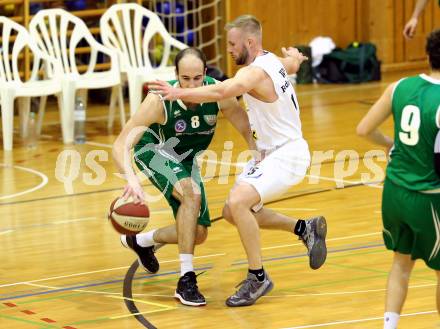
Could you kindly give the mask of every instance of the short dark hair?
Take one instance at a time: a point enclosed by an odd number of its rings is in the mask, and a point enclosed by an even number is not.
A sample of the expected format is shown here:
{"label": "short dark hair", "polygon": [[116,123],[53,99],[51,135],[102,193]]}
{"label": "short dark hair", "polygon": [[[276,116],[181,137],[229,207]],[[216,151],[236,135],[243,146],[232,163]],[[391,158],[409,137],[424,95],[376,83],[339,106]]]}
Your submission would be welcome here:
{"label": "short dark hair", "polygon": [[432,31],[429,35],[427,39],[426,46],[426,51],[428,55],[431,68],[435,70],[440,70],[440,29],[439,29]]}
{"label": "short dark hair", "polygon": [[206,69],[207,65],[207,60],[205,54],[199,49],[195,47],[190,47],[182,50],[176,55],[174,62],[175,67],[177,72],[179,71],[179,66],[178,66],[181,59],[185,57],[187,55],[193,55],[198,58],[203,62],[203,68]]}

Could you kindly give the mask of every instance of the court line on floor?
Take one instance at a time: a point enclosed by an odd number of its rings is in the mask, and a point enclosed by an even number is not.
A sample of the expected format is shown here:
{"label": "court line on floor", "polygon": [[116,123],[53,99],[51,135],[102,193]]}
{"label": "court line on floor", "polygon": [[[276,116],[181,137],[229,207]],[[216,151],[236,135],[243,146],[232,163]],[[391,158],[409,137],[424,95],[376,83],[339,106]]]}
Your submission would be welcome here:
{"label": "court line on floor", "polygon": [[[318,324],[300,326],[290,327],[285,327],[282,329],[293,329],[312,328],[316,327],[333,326],[335,325],[346,324],[364,322],[372,321],[383,320],[383,316],[381,317],[375,317],[359,319],[349,320],[330,322]],[[420,312],[404,314],[401,314],[401,317],[407,317],[421,315],[436,313],[438,312],[436,311],[424,311]]]}
{"label": "court line on floor", "polygon": [[[382,291],[386,289],[377,289],[379,290],[357,291],[352,292],[326,293],[317,294],[315,293],[308,294],[284,295],[276,295],[264,296],[269,298],[276,297],[276,298],[287,297],[313,296],[337,295],[361,293],[365,292]],[[80,289],[75,289],[71,291],[96,294],[116,295],[120,295],[120,293],[114,293],[102,291],[95,291]],[[133,294],[141,297],[154,297],[175,298],[171,295],[145,294],[144,294]],[[29,283],[25,285],[29,285],[43,288],[54,289],[63,289],[63,287],[57,287],[37,284]],[[426,284],[424,285],[417,285],[411,286],[408,288],[415,288],[432,286],[437,284]],[[169,280],[171,279],[166,279]]]}
{"label": "court line on floor", "polygon": [[[115,295],[120,296],[120,292],[111,292],[103,291],[89,290],[79,289],[78,289],[71,290],[78,293],[79,294],[70,294],[66,296],[79,295],[85,293],[104,295]],[[170,295],[150,294],[141,294],[137,293],[139,294],[133,294],[134,296],[145,297],[154,297],[169,298],[173,298],[175,297]],[[50,289],[62,289],[62,287],[49,286],[31,283],[27,283],[23,285],[27,285],[32,286],[43,288]],[[157,287],[162,286],[164,285],[155,285]],[[61,297],[59,298],[63,297],[65,296],[59,296]],[[165,286],[168,287],[170,286]],[[59,297],[54,297],[57,298]]]}
{"label": "court line on floor", "polygon": [[[333,249],[328,249],[328,253],[336,253],[355,250],[359,250],[372,248],[383,247],[383,243],[379,243],[379,244],[375,243],[377,244],[366,245],[357,247],[338,249],[331,250]],[[302,257],[307,256],[307,252],[298,254],[294,255],[282,256],[277,257],[263,258],[263,262],[272,261],[282,260],[287,259],[293,259]],[[248,260],[242,260],[244,261],[239,261],[232,263],[232,267],[233,266],[248,264]]]}
{"label": "court line on floor", "polygon": [[[70,291],[83,288],[99,286],[115,283],[124,281],[120,279],[115,279],[113,280],[105,281],[94,283],[84,283],[79,285],[46,291],[30,293],[20,295],[4,297],[0,298],[0,301],[7,300],[19,299],[32,296],[44,295],[52,293],[66,291]],[[383,246],[383,244],[375,244],[371,245],[366,245],[355,247],[332,250],[331,249],[327,252],[330,254],[348,251],[362,250],[364,249],[375,248]],[[277,257],[266,258],[262,260],[266,262],[288,259],[293,259],[303,257],[307,254],[300,253],[300,254]],[[137,280],[149,277],[159,277],[169,275],[173,275],[179,273],[179,271],[170,271],[162,273],[149,275],[143,275],[136,278]],[[49,279],[42,279],[38,280],[28,281],[10,284],[2,285],[0,287],[22,284],[45,281]],[[231,266],[237,266],[242,265],[247,263],[247,261],[239,261],[231,264]],[[196,269],[197,271],[201,271],[209,269],[212,269],[212,266],[204,266],[206,267]],[[104,269],[99,272],[105,271]],[[75,275],[69,275],[70,277]],[[126,267],[120,267],[123,268],[128,268]]]}
{"label": "court line on floor", "polygon": [[7,168],[13,168],[32,173],[38,176],[42,179],[41,183],[34,187],[23,191],[12,194],[0,196],[0,200],[8,199],[20,196],[31,193],[44,187],[48,182],[48,177],[44,174],[43,173],[38,171],[31,168],[24,167],[15,165],[9,165],[2,163],[0,163],[0,167]]}
{"label": "court line on floor", "polygon": [[[319,293],[301,294],[279,295],[272,295],[274,294],[263,296],[263,298],[283,298],[298,297],[319,296],[345,295],[357,294],[366,293],[377,292],[381,292],[386,291],[386,288],[383,288],[379,289],[364,290],[352,291],[333,292]],[[415,285],[407,287],[410,289],[428,287],[437,286],[437,283],[433,283],[431,284]]]}
{"label": "court line on floor", "polygon": [[45,324],[41,322],[34,321],[14,316],[4,315],[5,314],[0,314],[0,318],[4,318],[6,319],[24,323],[37,326],[40,329],[57,328],[61,328],[54,325],[46,324]]}
{"label": "court line on floor", "polygon": [[[92,271],[75,273],[66,275],[44,278],[26,281],[24,281],[0,285],[0,288],[25,284],[31,283],[42,282],[51,280],[62,279],[71,277],[80,276],[117,270],[130,268],[128,266],[124,266],[120,267],[110,268]],[[380,234],[383,232],[373,232],[371,233],[339,237],[328,239],[326,239],[327,242],[331,241],[344,240],[355,238],[370,236]],[[194,259],[201,259],[214,257],[225,256],[227,253],[218,253],[216,254],[211,254],[199,256],[195,256]],[[295,244],[291,244],[275,246],[262,248],[262,250],[267,250],[300,245],[303,243],[297,243]],[[171,260],[166,260],[160,262],[162,263],[168,263],[181,261],[178,259],[173,259]]]}
{"label": "court line on floor", "polygon": [[[348,239],[355,238],[370,236],[376,235],[378,234],[382,234],[381,230],[380,232],[376,232],[364,234],[347,236],[345,237],[341,237],[326,239],[326,242],[333,241],[344,240]],[[269,247],[260,248],[263,250],[268,250],[281,248],[293,246],[303,245],[303,243],[301,241],[300,243],[290,244],[281,245]]]}
{"label": "court line on floor", "polygon": [[4,228],[2,229],[14,231],[18,230],[45,227],[64,224],[68,224],[85,221],[95,220],[98,218],[94,217],[82,217],[84,218],[79,218],[62,220],[50,221],[52,222],[37,224],[25,225],[17,226],[9,228]]}
{"label": "court line on floor", "polygon": [[[71,277],[82,276],[90,274],[105,272],[129,268],[129,266],[121,266],[123,267],[118,267],[99,270],[84,272],[77,273],[66,275],[51,277],[33,280],[17,282],[13,283],[5,284],[0,285],[0,288],[14,286],[18,285],[38,282],[42,282],[51,280],[62,279]],[[223,253],[219,253],[221,254],[214,254],[199,256],[195,256],[194,259],[201,259],[222,256],[226,255]],[[181,261],[178,259],[172,259],[174,260],[169,260],[161,261],[161,263],[168,263]]]}
{"label": "court line on floor", "polygon": [[4,230],[6,231],[2,231],[1,230],[0,235],[4,235],[14,232],[14,230]]}

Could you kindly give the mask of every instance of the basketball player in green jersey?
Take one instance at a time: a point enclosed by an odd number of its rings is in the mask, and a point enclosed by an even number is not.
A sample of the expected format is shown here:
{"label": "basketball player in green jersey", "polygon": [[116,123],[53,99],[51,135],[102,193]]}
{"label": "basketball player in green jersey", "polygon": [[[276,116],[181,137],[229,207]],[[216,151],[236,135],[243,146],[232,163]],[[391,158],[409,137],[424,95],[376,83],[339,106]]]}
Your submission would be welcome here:
{"label": "basketball player in green jersey", "polygon": [[[256,149],[246,112],[241,109],[236,99],[232,98],[217,102],[198,104],[164,101],[157,94],[149,93],[143,102],[140,108],[125,126],[115,142],[113,149],[113,157],[121,173],[125,174],[128,182],[122,197],[131,197],[137,202],[143,202],[145,198],[140,182],[131,165],[130,149],[134,148],[134,159],[137,166],[162,193],[172,208],[176,224],[134,236],[121,236],[122,245],[131,249],[138,255],[139,262],[149,273],[158,272],[159,264],[154,254],[154,244],[178,244],[181,264],[181,275],[174,295],[185,305],[197,306],[206,304],[204,296],[199,292],[193,266],[194,245],[203,243],[207,237],[207,228],[211,223],[203,184],[194,157],[208,148],[216,127],[217,115],[220,110],[247,142],[250,149]],[[168,83],[181,88],[189,88],[216,83],[213,78],[206,76],[206,57],[198,48],[186,48],[178,53],[175,60],[176,74],[178,79]],[[130,165],[125,164],[127,158]]]}
{"label": "basketball player in green jersey", "polygon": [[[358,125],[357,133],[375,143],[391,148],[390,161],[387,168],[382,201],[383,237],[387,249],[394,251],[394,258],[388,280],[384,321],[384,329],[395,329],[407,294],[409,278],[416,259],[423,259],[428,267],[436,271],[438,280],[437,291],[437,307],[440,312],[440,141],[440,29],[429,34],[426,47],[432,73],[405,78],[390,85]],[[394,121],[394,141],[380,132],[377,127],[392,114]]]}

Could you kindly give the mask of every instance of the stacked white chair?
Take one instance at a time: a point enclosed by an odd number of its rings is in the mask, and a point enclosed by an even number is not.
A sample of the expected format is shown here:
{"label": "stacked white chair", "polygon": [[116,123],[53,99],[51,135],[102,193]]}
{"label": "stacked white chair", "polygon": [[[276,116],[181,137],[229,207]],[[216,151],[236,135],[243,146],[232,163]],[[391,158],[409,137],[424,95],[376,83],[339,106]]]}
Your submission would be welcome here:
{"label": "stacked white chair", "polygon": [[[132,3],[126,4],[116,4],[110,7],[100,19],[100,29],[102,41],[104,45],[117,51],[119,59],[120,70],[122,75],[122,81],[127,80],[129,88],[130,115],[134,114],[140,106],[142,99],[142,87],[145,82],[151,81],[156,79],[165,80],[173,79],[175,76],[175,67],[168,65],[171,46],[179,49],[183,49],[187,47],[185,44],[173,38],[168,32],[158,16],[149,10],[139,5]],[[150,60],[150,42],[158,33],[163,40],[163,57],[158,67],[153,67]],[[148,25],[144,25],[148,19]]]}
{"label": "stacked white chair", "polygon": [[[29,26],[30,33],[42,52],[54,58],[62,69],[59,79],[61,84],[62,93],[61,114],[63,141],[68,144],[74,141],[74,116],[75,98],[78,90],[83,94],[89,89],[112,87],[112,97],[110,103],[110,114],[114,114],[115,103],[119,102],[121,124],[125,123],[123,100],[117,54],[96,41],[83,21],[79,18],[61,9],[40,10],[32,19]],[[82,40],[90,47],[90,60],[84,73],[79,73],[75,51]],[[99,53],[109,56],[111,65],[109,70],[103,71],[97,71],[97,58]],[[86,104],[86,96],[82,101]]]}
{"label": "stacked white chair", "polygon": [[[26,134],[27,122],[30,110],[30,103],[31,97],[45,96],[55,94],[59,95],[61,90],[60,81],[56,79],[60,72],[60,68],[56,62],[50,57],[40,51],[26,29],[22,26],[3,16],[0,16],[1,49],[0,52],[0,99],[2,119],[3,141],[3,146],[4,150],[8,151],[12,150],[13,140],[14,99],[19,98],[19,107],[21,126],[20,131],[23,138]],[[25,47],[28,47],[33,55],[32,70],[28,80],[21,79],[18,66],[20,55],[23,55]],[[38,121],[38,131],[41,131],[41,125],[45,104],[40,104],[40,111]],[[40,70],[44,69],[45,77],[41,79]]]}

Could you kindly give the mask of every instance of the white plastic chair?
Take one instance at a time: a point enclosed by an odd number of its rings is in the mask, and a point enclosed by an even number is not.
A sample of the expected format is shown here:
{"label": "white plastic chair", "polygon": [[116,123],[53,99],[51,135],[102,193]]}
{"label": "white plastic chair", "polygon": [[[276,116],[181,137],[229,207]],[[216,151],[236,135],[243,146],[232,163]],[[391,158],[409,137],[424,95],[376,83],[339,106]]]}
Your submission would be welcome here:
{"label": "white plastic chair", "polygon": [[[60,93],[61,89],[60,82],[54,79],[56,71],[60,72],[60,68],[54,60],[41,52],[38,48],[25,28],[19,24],[3,16],[0,16],[0,31],[1,35],[0,50],[0,101],[2,118],[3,140],[3,144],[4,150],[8,151],[12,150],[13,144],[13,132],[14,104],[15,98],[19,98],[19,109],[21,125],[20,133],[22,137],[25,137],[30,108],[31,97],[45,96]],[[24,56],[25,47],[28,47],[33,55],[32,71],[28,80],[24,81],[20,76],[18,66],[19,58]],[[45,105],[40,103],[39,115],[37,129],[41,131],[42,115]],[[46,78],[39,80],[39,72],[42,67],[44,64]]]}
{"label": "white plastic chair", "polygon": [[[156,14],[145,8],[134,3],[127,3],[125,4],[116,4],[111,6],[100,19],[100,30],[102,41],[104,45],[117,51],[119,58],[120,70],[123,76],[122,80],[128,80],[129,89],[130,115],[134,115],[141,103],[142,87],[145,82],[157,79],[164,80],[175,79],[175,67],[167,65],[169,59],[171,46],[179,49],[183,49],[187,47],[185,44],[171,37],[160,19]],[[150,41],[158,33],[163,40],[163,55],[159,67],[153,67],[150,61],[149,52]],[[145,20],[148,20],[148,24],[144,27]]]}
{"label": "white plastic chair", "polygon": [[[83,94],[83,102],[86,108],[87,100],[85,96],[87,89],[94,89],[112,87],[112,97],[110,103],[109,115],[114,115],[116,101],[118,101],[120,110],[121,124],[125,125],[125,116],[117,54],[112,50],[105,47],[96,41],[83,21],[79,18],[61,9],[40,10],[32,19],[29,26],[30,34],[35,40],[41,51],[54,58],[62,68],[62,73],[60,77],[62,89],[62,113],[61,118],[62,122],[63,142],[68,143],[73,142],[74,134],[74,117],[75,97],[78,90]],[[77,58],[75,52],[79,45],[80,41],[84,41],[90,48],[90,59],[85,72],[80,74],[78,70]],[[111,64],[110,70],[96,72],[98,52],[109,56]]]}

